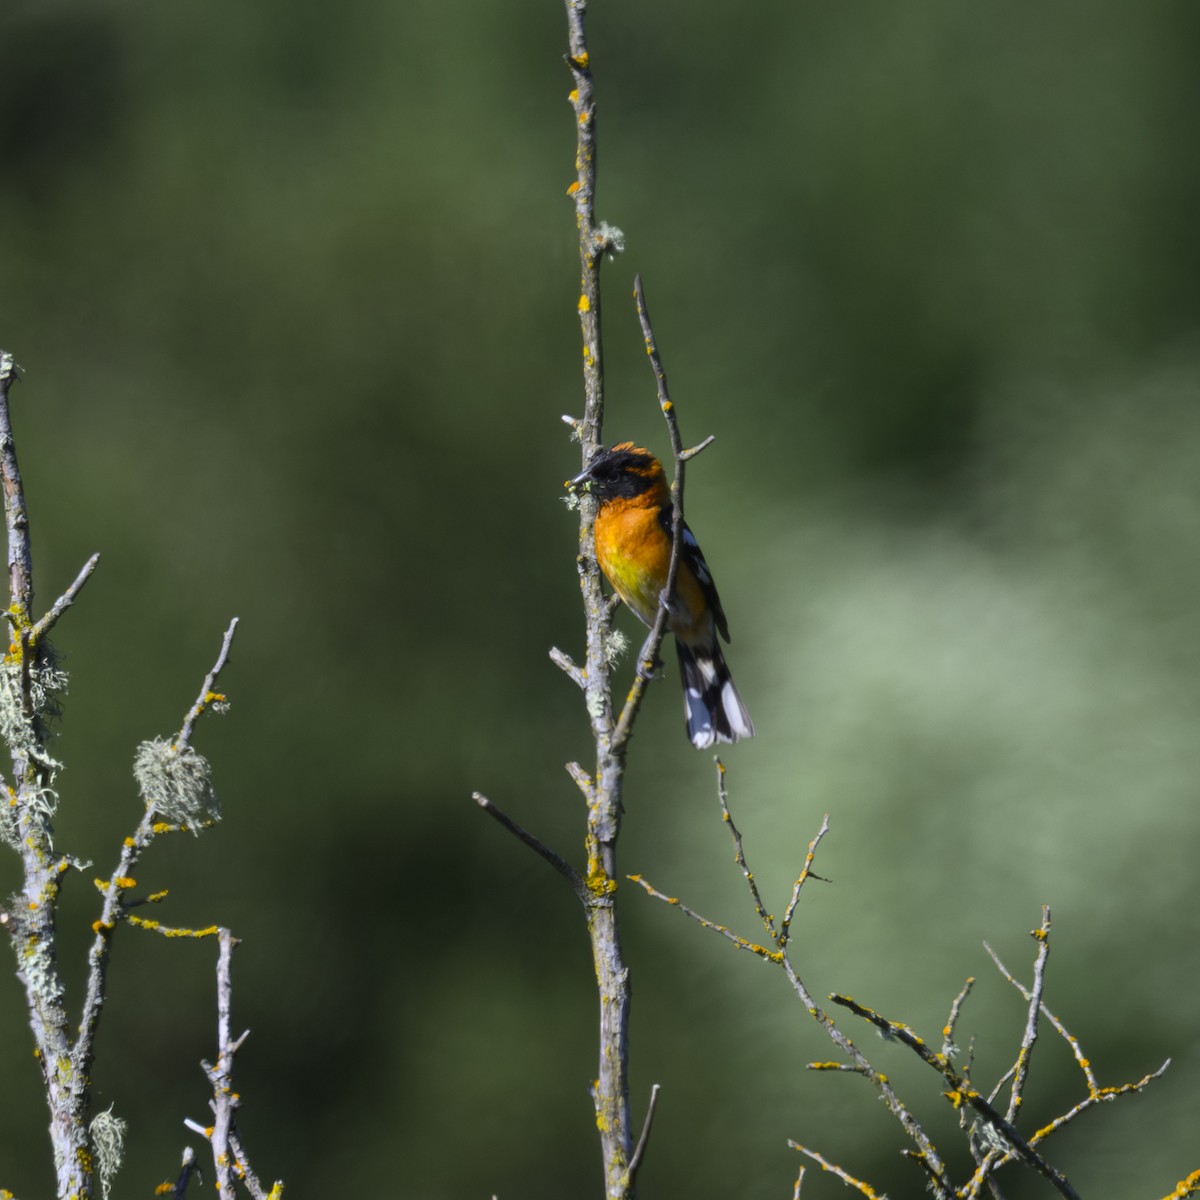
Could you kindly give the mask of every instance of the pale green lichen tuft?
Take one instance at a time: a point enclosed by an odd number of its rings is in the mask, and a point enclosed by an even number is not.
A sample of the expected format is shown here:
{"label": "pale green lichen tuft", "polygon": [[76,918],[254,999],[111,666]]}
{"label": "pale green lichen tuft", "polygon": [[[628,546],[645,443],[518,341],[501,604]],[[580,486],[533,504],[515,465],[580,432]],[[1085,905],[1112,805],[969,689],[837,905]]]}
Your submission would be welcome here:
{"label": "pale green lichen tuft", "polygon": [[608,632],[604,642],[604,653],[606,661],[609,665],[616,664],[629,648],[629,641],[625,634],[617,628],[611,628]]}
{"label": "pale green lichen tuft", "polygon": [[103,1200],[108,1200],[111,1184],[122,1164],[127,1123],[114,1115],[111,1104],[109,1109],[101,1112],[91,1122],[89,1129],[95,1152],[97,1170],[100,1178]]}
{"label": "pale green lichen tuft", "polygon": [[61,697],[67,692],[68,674],[58,667],[57,658],[49,644],[44,643],[37,654],[35,663],[26,671],[21,658],[16,654],[6,657],[0,665],[0,734],[12,753],[38,765],[53,775],[62,765],[47,753],[43,744],[47,734],[45,724],[61,715]]}
{"label": "pale green lichen tuft", "polygon": [[140,744],[135,755],[134,775],[147,810],[160,821],[184,827],[195,834],[220,820],[220,806],[211,782],[211,769],[207,760],[189,746],[177,747],[168,740],[154,739]]}
{"label": "pale green lichen tuft", "polygon": [[626,247],[626,235],[620,228],[607,222],[601,222],[597,228],[595,234],[596,240],[601,243],[607,256],[612,259],[624,252]]}

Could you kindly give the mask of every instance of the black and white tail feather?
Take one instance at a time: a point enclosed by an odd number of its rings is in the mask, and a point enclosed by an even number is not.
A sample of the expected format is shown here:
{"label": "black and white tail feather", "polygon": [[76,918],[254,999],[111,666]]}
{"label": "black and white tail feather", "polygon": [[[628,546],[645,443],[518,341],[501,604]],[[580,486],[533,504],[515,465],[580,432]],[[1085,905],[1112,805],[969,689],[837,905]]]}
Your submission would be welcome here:
{"label": "black and white tail feather", "polygon": [[754,736],[754,726],[734,684],[715,637],[709,646],[689,646],[680,640],[676,640],[683,685],[688,736],[696,748],[707,748],[716,743],[731,743]]}
{"label": "black and white tail feather", "polygon": [[[710,640],[705,643],[686,643],[677,637],[676,641],[683,685],[688,736],[695,747],[703,749],[718,743],[731,743],[754,736],[754,726],[735,686],[721,651],[717,634],[729,641],[726,618],[710,571],[692,530],[684,522],[681,549],[683,557],[704,591],[713,623]],[[662,520],[665,530],[670,533],[671,514],[664,511]]]}

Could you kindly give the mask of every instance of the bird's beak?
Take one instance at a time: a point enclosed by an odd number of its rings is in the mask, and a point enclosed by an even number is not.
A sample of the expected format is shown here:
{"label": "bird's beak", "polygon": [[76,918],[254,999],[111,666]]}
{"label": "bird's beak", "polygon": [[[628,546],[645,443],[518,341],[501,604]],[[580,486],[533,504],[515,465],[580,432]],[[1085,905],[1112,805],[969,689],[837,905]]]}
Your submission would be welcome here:
{"label": "bird's beak", "polygon": [[565,482],[564,487],[573,493],[579,491],[587,491],[592,481],[590,470],[586,470],[572,479]]}

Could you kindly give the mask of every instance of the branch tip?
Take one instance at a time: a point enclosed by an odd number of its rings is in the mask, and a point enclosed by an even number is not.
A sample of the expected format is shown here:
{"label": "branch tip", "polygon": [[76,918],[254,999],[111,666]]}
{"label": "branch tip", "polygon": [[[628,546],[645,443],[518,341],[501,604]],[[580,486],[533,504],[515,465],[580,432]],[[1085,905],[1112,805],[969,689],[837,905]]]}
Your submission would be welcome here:
{"label": "branch tip", "polygon": [[639,1139],[628,1168],[628,1175],[630,1186],[634,1183],[638,1171],[641,1165],[649,1139],[661,1087],[656,1082],[652,1087],[648,1108]]}
{"label": "branch tip", "polygon": [[572,866],[561,856],[547,846],[538,838],[515,822],[489,799],[478,791],[472,793],[472,797],[481,808],[520,841],[540,856],[563,877],[583,903],[587,904],[588,894],[586,885]]}

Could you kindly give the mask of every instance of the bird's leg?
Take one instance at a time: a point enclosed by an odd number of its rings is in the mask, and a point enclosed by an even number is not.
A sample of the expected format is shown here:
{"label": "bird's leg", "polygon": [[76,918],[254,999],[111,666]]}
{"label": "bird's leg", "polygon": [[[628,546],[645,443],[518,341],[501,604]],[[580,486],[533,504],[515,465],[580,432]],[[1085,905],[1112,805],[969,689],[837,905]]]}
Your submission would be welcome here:
{"label": "bird's leg", "polygon": [[664,671],[664,666],[660,658],[656,658],[653,662],[647,660],[639,661],[637,668],[637,673],[638,677],[645,681],[649,682],[656,678],[661,677]]}

